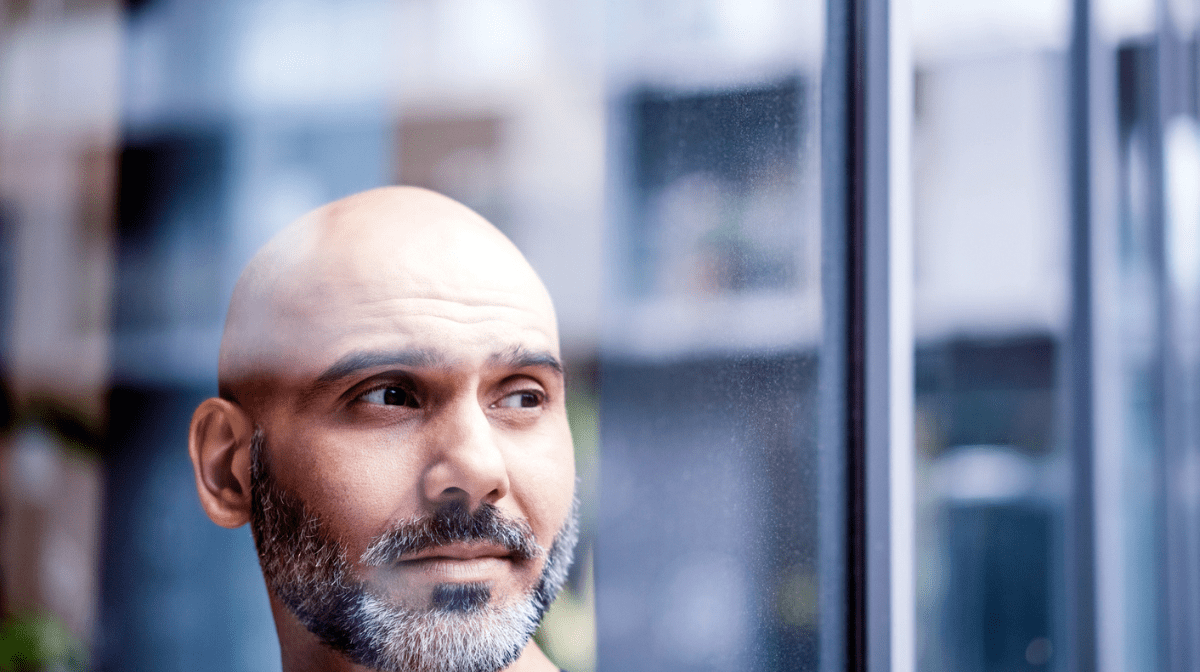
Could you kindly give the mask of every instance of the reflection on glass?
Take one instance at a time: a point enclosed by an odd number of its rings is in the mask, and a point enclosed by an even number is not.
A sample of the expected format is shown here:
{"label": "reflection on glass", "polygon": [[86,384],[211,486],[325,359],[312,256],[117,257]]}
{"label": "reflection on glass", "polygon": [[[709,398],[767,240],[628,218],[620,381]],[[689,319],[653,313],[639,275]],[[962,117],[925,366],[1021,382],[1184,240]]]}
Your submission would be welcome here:
{"label": "reflection on glass", "polygon": [[797,78],[770,85],[738,91],[682,94],[647,89],[634,94],[629,102],[632,140],[637,149],[635,171],[638,222],[627,289],[640,294],[673,297],[795,291],[803,280],[811,281],[816,266],[804,257],[806,227],[797,225],[796,216],[802,209],[800,150],[801,112],[805,105]]}
{"label": "reflection on glass", "polygon": [[1120,191],[1117,252],[1119,281],[1118,386],[1121,403],[1119,414],[1119,487],[1122,515],[1112,522],[1118,527],[1113,582],[1109,589],[1119,610],[1115,615],[1124,646],[1112,652],[1131,669],[1157,669],[1160,663],[1161,624],[1159,601],[1161,543],[1158,467],[1163,449],[1161,392],[1156,374],[1161,362],[1158,344],[1161,315],[1156,277],[1161,259],[1155,251],[1160,238],[1155,231],[1155,204],[1152,189],[1150,142],[1157,106],[1153,100],[1157,92],[1146,85],[1154,71],[1154,53],[1149,41],[1127,40],[1117,51],[1116,77]]}
{"label": "reflection on glass", "polygon": [[817,346],[820,330],[819,60],[821,27],[819,3],[741,3],[660,3],[678,12],[630,9],[629,23],[660,22],[662,43],[639,42],[636,32],[615,34],[610,146],[612,195],[609,319],[602,344],[602,430],[604,441],[597,556],[599,667],[603,670],[816,670],[820,659],[818,592],[841,587],[824,585],[817,566]]}
{"label": "reflection on glass", "polygon": [[917,455],[917,669],[932,671],[1063,670],[1069,654],[1064,643],[1064,553],[1067,480],[1060,392],[1068,290],[1067,231],[1066,39],[1070,8],[1067,2],[978,6],[927,0],[913,5],[915,68],[913,159],[915,258],[914,312]]}

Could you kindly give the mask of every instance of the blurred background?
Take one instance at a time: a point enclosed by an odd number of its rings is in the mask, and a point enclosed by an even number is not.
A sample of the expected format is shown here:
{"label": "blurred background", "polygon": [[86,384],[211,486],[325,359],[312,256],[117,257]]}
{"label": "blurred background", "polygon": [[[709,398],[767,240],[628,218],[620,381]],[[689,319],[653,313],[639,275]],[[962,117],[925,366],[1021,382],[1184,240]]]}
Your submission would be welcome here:
{"label": "blurred background", "polygon": [[[537,636],[552,658],[567,670],[846,670],[848,481],[839,436],[854,408],[823,371],[852,353],[831,345],[829,324],[847,309],[829,238],[843,223],[830,198],[856,124],[832,100],[847,73],[834,38],[850,29],[844,3],[819,0],[3,0],[0,20],[0,670],[279,670],[279,651],[249,530],[216,528],[200,511],[186,449],[187,422],[198,401],[216,393],[216,359],[225,308],[241,266],[281,226],[324,202],[374,186],[405,182],[441,191],[473,207],[512,237],[544,279],[559,310],[586,533],[568,587]],[[909,466],[912,562],[911,655],[896,671],[1200,670],[1200,55],[1197,0],[898,0],[885,4],[905,37],[890,44],[905,142],[892,176],[908,188],[912,275],[903,319],[911,321],[912,388],[899,391],[913,411]]]}

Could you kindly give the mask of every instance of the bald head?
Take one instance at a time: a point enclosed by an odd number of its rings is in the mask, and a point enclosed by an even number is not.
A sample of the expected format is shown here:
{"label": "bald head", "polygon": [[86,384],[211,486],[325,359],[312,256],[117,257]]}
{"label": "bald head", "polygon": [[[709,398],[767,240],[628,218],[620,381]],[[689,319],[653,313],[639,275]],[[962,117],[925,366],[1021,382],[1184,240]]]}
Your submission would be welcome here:
{"label": "bald head", "polygon": [[557,352],[557,334],[552,304],[540,280],[518,250],[502,233],[472,210],[440,194],[413,187],[386,187],[356,194],[321,207],[288,226],[263,247],[245,268],[234,290],[221,345],[219,374],[222,396],[246,402],[290,378],[312,374],[354,348],[391,347],[395,337],[451,324],[513,320],[548,337],[547,346]]}

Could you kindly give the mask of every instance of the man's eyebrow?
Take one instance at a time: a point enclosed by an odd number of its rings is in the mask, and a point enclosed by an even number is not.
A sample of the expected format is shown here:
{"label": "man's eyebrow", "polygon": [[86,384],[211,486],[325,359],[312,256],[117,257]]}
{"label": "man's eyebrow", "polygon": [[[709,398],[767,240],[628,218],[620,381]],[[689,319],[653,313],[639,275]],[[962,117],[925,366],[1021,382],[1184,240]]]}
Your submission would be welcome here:
{"label": "man's eyebrow", "polygon": [[359,351],[343,356],[318,376],[314,386],[321,387],[345,378],[359,371],[380,366],[425,367],[437,366],[444,361],[444,357],[439,353],[431,350],[416,349],[412,350],[384,351]]}
{"label": "man's eyebrow", "polygon": [[531,351],[519,346],[507,351],[495,354],[490,357],[490,361],[494,364],[498,364],[517,369],[535,367],[549,368],[560,374],[563,374],[563,367],[559,359],[549,352],[543,351]]}

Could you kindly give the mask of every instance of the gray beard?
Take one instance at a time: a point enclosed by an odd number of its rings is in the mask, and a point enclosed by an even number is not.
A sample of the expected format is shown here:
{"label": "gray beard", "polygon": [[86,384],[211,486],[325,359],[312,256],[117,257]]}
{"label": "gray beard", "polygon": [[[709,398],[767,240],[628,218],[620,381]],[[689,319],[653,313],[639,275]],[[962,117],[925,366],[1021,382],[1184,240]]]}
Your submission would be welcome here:
{"label": "gray beard", "polygon": [[427,608],[408,608],[390,603],[355,577],[344,549],[319,516],[275,482],[263,458],[265,438],[261,428],[256,428],[251,445],[251,527],[267,587],[313,635],[354,663],[385,672],[497,672],[511,665],[520,655],[566,579],[578,537],[578,499],[574,501],[566,522],[547,553],[537,544],[527,523],[505,519],[492,508],[480,507],[479,515],[449,514],[447,525],[431,527],[430,520],[404,523],[373,541],[359,561],[368,565],[387,565],[406,552],[452,541],[480,539],[504,545],[518,557],[547,556],[536,587],[510,605],[492,604],[489,587],[479,584],[449,585],[436,588],[432,603]]}

